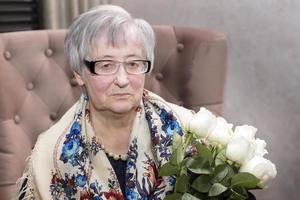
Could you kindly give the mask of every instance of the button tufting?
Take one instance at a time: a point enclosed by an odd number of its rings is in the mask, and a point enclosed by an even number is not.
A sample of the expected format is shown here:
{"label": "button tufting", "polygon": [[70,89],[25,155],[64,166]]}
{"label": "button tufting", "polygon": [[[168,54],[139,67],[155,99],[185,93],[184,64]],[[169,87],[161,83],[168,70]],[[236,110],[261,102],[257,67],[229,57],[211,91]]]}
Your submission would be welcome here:
{"label": "button tufting", "polygon": [[70,80],[71,87],[72,86],[74,87],[78,85],[76,78],[73,78],[71,79]]}
{"label": "button tufting", "polygon": [[5,59],[10,60],[12,56],[10,52],[9,51],[5,51],[4,54]]}
{"label": "button tufting", "polygon": [[50,117],[50,119],[54,121],[58,118],[58,114],[56,112],[52,112],[49,117]]}
{"label": "button tufting", "polygon": [[53,55],[53,51],[51,49],[47,49],[45,52],[46,56],[49,57]]}
{"label": "button tufting", "polygon": [[156,77],[156,79],[160,81],[164,79],[164,75],[161,73],[157,73],[155,77]]}
{"label": "button tufting", "polygon": [[28,83],[27,85],[27,89],[30,90],[32,90],[34,87],[33,83]]}
{"label": "button tufting", "polygon": [[185,105],[184,104],[183,101],[178,101],[178,105],[181,106]]}
{"label": "button tufting", "polygon": [[177,46],[177,51],[180,52],[184,49],[184,45],[182,43],[178,43]]}
{"label": "button tufting", "polygon": [[14,118],[13,118],[15,123],[18,124],[20,123],[20,119],[19,115],[15,115]]}

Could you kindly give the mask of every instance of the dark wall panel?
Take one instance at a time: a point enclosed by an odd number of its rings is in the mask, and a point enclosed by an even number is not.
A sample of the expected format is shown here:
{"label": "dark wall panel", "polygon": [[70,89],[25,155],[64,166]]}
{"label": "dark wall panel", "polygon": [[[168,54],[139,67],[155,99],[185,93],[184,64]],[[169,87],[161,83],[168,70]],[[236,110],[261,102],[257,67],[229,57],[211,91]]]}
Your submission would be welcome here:
{"label": "dark wall panel", "polygon": [[39,5],[39,0],[0,0],[0,32],[20,31],[37,29],[41,28],[41,20],[39,10],[40,12]]}

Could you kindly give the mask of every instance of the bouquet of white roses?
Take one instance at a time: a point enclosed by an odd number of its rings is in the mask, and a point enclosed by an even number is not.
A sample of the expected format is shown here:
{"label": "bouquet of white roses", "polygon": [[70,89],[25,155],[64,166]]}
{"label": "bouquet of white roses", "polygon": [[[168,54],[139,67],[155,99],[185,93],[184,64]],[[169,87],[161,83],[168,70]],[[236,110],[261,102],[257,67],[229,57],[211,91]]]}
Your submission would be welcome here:
{"label": "bouquet of white roses", "polygon": [[266,141],[255,138],[256,128],[248,125],[238,126],[233,130],[233,125],[227,123],[225,119],[214,115],[205,108],[201,108],[200,111],[193,116],[188,125],[183,138],[177,134],[174,134],[171,159],[160,168],[160,176],[173,176],[176,180],[172,193],[167,194],[166,199],[203,200],[217,200],[221,199],[244,200],[248,198],[248,191],[252,189],[260,189],[264,188],[269,180],[275,178],[277,173],[275,165],[269,160],[263,157],[267,153],[266,146]]}

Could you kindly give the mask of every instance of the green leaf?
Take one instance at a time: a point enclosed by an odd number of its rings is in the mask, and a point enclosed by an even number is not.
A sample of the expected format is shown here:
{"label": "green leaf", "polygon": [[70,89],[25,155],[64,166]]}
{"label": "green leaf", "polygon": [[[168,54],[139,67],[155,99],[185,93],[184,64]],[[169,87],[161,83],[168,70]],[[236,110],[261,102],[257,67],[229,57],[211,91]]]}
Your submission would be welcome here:
{"label": "green leaf", "polygon": [[226,156],[226,151],[224,147],[223,149],[218,152],[215,159],[215,163],[216,167],[218,165],[224,164],[225,163],[227,159]]}
{"label": "green leaf", "polygon": [[186,164],[186,165],[191,172],[198,174],[210,174],[211,172],[210,164],[209,163],[207,159],[207,158],[200,156],[196,157],[189,158]]}
{"label": "green leaf", "polygon": [[228,173],[228,167],[227,169],[226,165],[220,165],[216,167],[215,170],[212,175],[211,182],[212,183],[216,183],[220,182],[225,178]]}
{"label": "green leaf", "polygon": [[233,191],[245,197],[249,196],[248,195],[247,190],[246,191],[245,187],[237,186],[235,186],[231,188],[232,190]]}
{"label": "green leaf", "polygon": [[208,197],[209,196],[217,196],[226,191],[227,189],[228,188],[219,183],[214,183],[216,184],[213,184],[209,191]]}
{"label": "green leaf", "polygon": [[159,176],[169,176],[177,174],[179,170],[178,167],[173,165],[169,162],[165,163],[160,169],[159,172]]}
{"label": "green leaf", "polygon": [[[217,197],[208,197],[207,200],[219,200],[219,198]],[[206,199],[205,198],[205,200],[206,200]]]}
{"label": "green leaf", "polygon": [[177,193],[173,193],[171,194],[167,194],[164,200],[176,200],[181,199],[182,195],[182,194]]}
{"label": "green leaf", "polygon": [[193,182],[191,186],[197,191],[200,192],[207,193],[211,187],[212,186],[210,182],[210,178],[209,175],[200,175],[200,176],[196,178]]}
{"label": "green leaf", "polygon": [[189,185],[189,177],[187,175],[184,175],[177,177],[174,190],[176,191],[174,192],[184,193],[188,191]]}
{"label": "green leaf", "polygon": [[212,172],[208,169],[199,168],[195,168],[193,169],[194,168],[189,168],[190,171],[196,174],[209,174]]}
{"label": "green leaf", "polygon": [[182,200],[200,200],[200,199],[188,193],[184,193],[184,194],[181,199]]}
{"label": "green leaf", "polygon": [[180,147],[182,148],[183,147],[182,140],[182,136],[181,136],[176,132],[174,130],[173,137],[173,142],[172,146],[173,150],[176,149]]}
{"label": "green leaf", "polygon": [[199,155],[203,157],[208,158],[206,159],[210,162],[208,163],[212,163],[213,157],[212,153],[211,152],[207,147],[202,144],[198,143],[196,146],[196,147],[198,154]]}
{"label": "green leaf", "polygon": [[184,175],[188,175],[187,168],[185,165],[182,165],[180,169],[180,173],[179,174],[180,176]]}
{"label": "green leaf", "polygon": [[184,151],[182,147],[181,146],[176,149],[173,149],[173,150],[170,161],[173,165],[175,165],[179,166],[182,161],[183,161],[184,157]]}
{"label": "green leaf", "polygon": [[195,192],[197,193],[193,193],[193,196],[197,197],[198,199],[205,200],[207,197],[207,193]]}
{"label": "green leaf", "polygon": [[251,189],[256,187],[260,181],[258,178],[257,178],[252,174],[245,172],[240,172],[232,177],[231,182],[231,187],[236,186],[247,187],[245,188]]}
{"label": "green leaf", "polygon": [[233,169],[230,165],[226,164],[226,167],[228,172],[225,178],[221,181],[219,182],[225,186],[229,187],[230,185],[230,181],[233,175],[235,174]]}
{"label": "green leaf", "polygon": [[246,200],[247,198],[247,197],[240,193],[232,189],[230,190],[231,194],[228,199],[231,200]]}

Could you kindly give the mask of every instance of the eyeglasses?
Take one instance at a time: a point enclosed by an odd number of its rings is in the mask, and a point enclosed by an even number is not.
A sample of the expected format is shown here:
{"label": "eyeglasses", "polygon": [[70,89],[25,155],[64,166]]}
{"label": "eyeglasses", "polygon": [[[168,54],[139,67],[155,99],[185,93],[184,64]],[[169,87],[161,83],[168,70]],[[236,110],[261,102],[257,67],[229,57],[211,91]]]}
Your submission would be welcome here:
{"label": "eyeglasses", "polygon": [[103,60],[91,61],[83,60],[84,64],[85,64],[92,74],[99,75],[111,75],[116,73],[121,65],[123,65],[125,70],[128,74],[132,74],[134,75],[147,73],[150,71],[151,65],[151,61],[147,60],[132,60],[123,62],[112,60]]}

